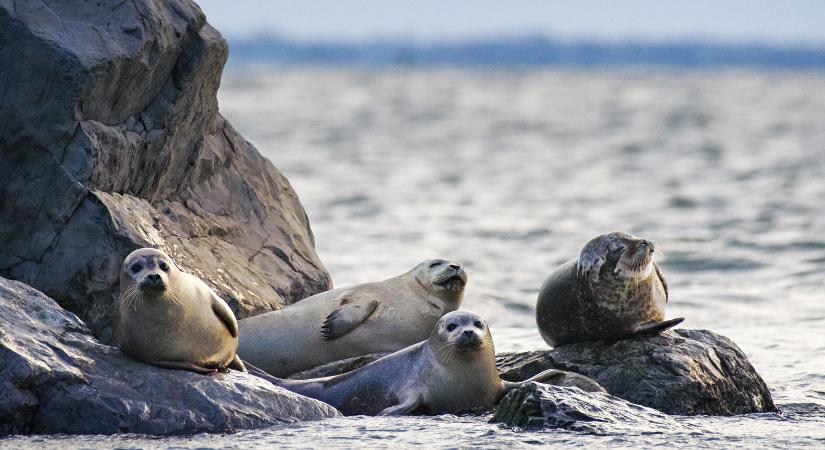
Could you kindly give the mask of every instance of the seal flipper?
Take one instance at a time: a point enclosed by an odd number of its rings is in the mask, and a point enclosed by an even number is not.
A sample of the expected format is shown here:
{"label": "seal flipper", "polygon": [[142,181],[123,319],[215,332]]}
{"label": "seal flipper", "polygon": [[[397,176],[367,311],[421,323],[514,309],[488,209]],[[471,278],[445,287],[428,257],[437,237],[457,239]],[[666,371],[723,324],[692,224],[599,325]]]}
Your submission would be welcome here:
{"label": "seal flipper", "polygon": [[346,292],[340,296],[339,306],[328,315],[321,327],[322,336],[324,340],[333,340],[346,334],[354,329],[374,312],[378,305],[377,301],[373,299],[364,299],[355,295],[351,292]]}
{"label": "seal flipper", "polygon": [[200,366],[192,363],[181,361],[149,361],[150,364],[163,368],[179,370],[184,370],[206,375],[215,373],[218,369]]}
{"label": "seal flipper", "polygon": [[671,320],[650,322],[637,326],[631,334],[631,337],[640,336],[654,335],[659,333],[679,324],[684,321],[684,318],[669,319]]}
{"label": "seal flipper", "polygon": [[224,300],[219,297],[213,292],[212,295],[212,301],[211,306],[213,311],[216,315],[226,326],[232,337],[238,337],[238,324],[234,315]]}
{"label": "seal flipper", "polygon": [[244,364],[241,360],[237,354],[235,354],[232,361],[229,363],[227,367],[243,372],[247,372],[247,370]]}
{"label": "seal flipper", "polygon": [[656,274],[660,281],[663,287],[665,295],[665,304],[669,299],[669,292],[668,285],[663,273],[658,265],[653,261],[653,266],[656,272]]}
{"label": "seal flipper", "polygon": [[550,379],[557,376],[563,375],[567,372],[555,369],[547,369],[526,380],[519,382],[511,382],[502,380],[503,388],[499,399],[505,395],[511,390],[529,382],[545,382]]}
{"label": "seal flipper", "polygon": [[419,407],[422,402],[422,397],[419,395],[415,395],[417,396],[412,397],[397,405],[391,406],[384,409],[377,414],[380,416],[395,416],[408,414],[412,412]]}

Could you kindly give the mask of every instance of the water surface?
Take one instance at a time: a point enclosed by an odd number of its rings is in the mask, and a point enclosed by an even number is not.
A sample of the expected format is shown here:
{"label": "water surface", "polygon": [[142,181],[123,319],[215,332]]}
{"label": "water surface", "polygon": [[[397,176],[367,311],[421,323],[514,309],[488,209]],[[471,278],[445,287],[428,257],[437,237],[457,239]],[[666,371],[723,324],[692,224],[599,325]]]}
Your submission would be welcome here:
{"label": "water surface", "polygon": [[344,418],[221,435],[163,438],[139,436],[15,438],[0,442],[0,446],[93,447],[338,447],[367,446],[480,447],[573,446],[725,448],[765,446],[792,448],[825,445],[825,74],[794,72],[645,72],[392,70],[380,72],[342,69],[278,68],[225,73],[219,97],[222,113],[290,179],[310,217],[318,250],[337,286],[382,279],[401,273],[425,258],[446,257],[463,263],[471,276],[462,307],[483,314],[490,322],[498,352],[546,348],[535,328],[533,313],[539,285],[552,269],[573,256],[594,235],[621,229],[658,242],[665,251],[658,258],[670,284],[669,316],[686,316],[684,327],[709,329],[734,339],[769,385],[782,414],[679,418],[687,430],[633,430],[603,436],[564,431],[522,432],[487,423],[489,417],[381,418]]}

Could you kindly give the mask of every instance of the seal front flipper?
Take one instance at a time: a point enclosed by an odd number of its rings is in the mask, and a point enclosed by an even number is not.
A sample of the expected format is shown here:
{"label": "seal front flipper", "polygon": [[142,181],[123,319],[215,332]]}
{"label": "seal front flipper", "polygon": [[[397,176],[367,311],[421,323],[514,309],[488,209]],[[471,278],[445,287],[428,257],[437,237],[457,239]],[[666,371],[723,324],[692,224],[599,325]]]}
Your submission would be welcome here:
{"label": "seal front flipper", "polygon": [[419,407],[422,402],[422,397],[419,395],[415,395],[417,396],[412,397],[397,405],[391,406],[386,408],[379,412],[378,416],[395,416],[408,414],[412,412]]}
{"label": "seal front flipper", "polygon": [[637,326],[632,333],[631,336],[639,336],[654,335],[659,333],[679,324],[684,321],[684,318],[669,319],[671,320],[650,322]]}
{"label": "seal front flipper", "polygon": [[232,337],[238,337],[238,324],[234,315],[225,301],[213,293],[211,306],[214,313],[226,326]]}
{"label": "seal front flipper", "polygon": [[662,285],[664,290],[665,298],[665,303],[667,303],[669,296],[668,284],[664,276],[662,271],[658,265],[653,261],[653,266],[656,272],[656,274]]}
{"label": "seal front flipper", "polygon": [[378,305],[378,300],[356,296],[353,292],[345,292],[339,298],[338,306],[326,317],[324,322],[321,327],[321,331],[323,339],[328,340],[332,340],[342,336],[354,329],[374,312]]}

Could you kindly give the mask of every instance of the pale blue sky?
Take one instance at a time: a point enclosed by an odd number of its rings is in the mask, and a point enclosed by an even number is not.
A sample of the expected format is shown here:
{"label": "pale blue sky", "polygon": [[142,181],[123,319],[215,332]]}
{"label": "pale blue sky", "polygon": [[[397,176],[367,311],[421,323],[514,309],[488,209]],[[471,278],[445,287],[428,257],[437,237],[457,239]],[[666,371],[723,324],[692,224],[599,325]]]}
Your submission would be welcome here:
{"label": "pale blue sky", "polygon": [[405,1],[367,0],[304,0],[280,1],[252,0],[196,0],[205,12],[210,22],[228,37],[237,37],[264,32],[272,32],[299,39],[313,39],[324,38],[356,40],[378,37],[400,37],[431,40],[540,33],[565,38],[587,37],[610,40],[638,39],[675,40],[686,38],[704,38],[727,41],[759,41],[773,43],[825,44],[825,0],[694,0],[690,1],[634,0],[611,1],[579,0],[558,1],[550,0],[427,0]]}

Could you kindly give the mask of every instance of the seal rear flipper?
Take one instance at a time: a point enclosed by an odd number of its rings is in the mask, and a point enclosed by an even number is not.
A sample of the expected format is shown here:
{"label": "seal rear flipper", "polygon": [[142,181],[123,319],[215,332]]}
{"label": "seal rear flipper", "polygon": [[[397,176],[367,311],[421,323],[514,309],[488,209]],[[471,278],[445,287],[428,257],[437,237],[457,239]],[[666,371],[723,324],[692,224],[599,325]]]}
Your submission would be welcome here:
{"label": "seal rear flipper", "polygon": [[506,395],[509,391],[529,382],[546,382],[552,378],[566,374],[566,372],[555,369],[547,369],[521,382],[511,382],[502,380],[503,388],[500,397]]}
{"label": "seal rear flipper", "polygon": [[237,354],[235,354],[233,359],[228,365],[229,368],[244,372],[247,372],[245,365],[241,360]]}
{"label": "seal rear flipper", "polygon": [[238,324],[234,315],[224,300],[219,297],[213,292],[212,295],[212,301],[211,306],[214,313],[226,326],[232,337],[238,337]]}
{"label": "seal rear flipper", "polygon": [[215,373],[218,369],[200,366],[189,362],[179,361],[149,361],[149,363],[158,367],[170,369],[191,371],[200,374],[206,375]]}
{"label": "seal rear flipper", "polygon": [[373,299],[365,299],[357,296],[350,292],[346,292],[340,296],[339,305],[326,317],[324,322],[321,327],[321,331],[323,339],[328,340],[333,340],[346,334],[354,329],[374,312],[378,305],[377,301]]}
{"label": "seal rear flipper", "polygon": [[421,396],[416,396],[411,398],[410,398],[397,405],[391,406],[384,409],[377,414],[380,416],[395,416],[408,414],[412,412],[420,406],[422,400]]}
{"label": "seal rear flipper", "polygon": [[664,331],[683,322],[684,318],[669,319],[671,320],[650,322],[637,326],[632,333],[630,337],[641,336],[654,335]]}

